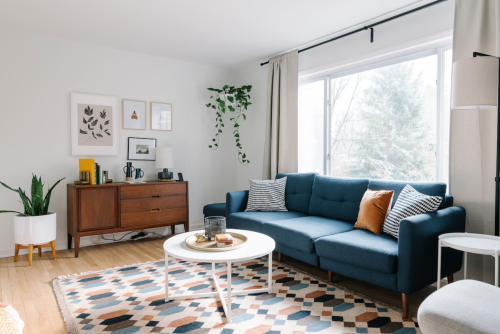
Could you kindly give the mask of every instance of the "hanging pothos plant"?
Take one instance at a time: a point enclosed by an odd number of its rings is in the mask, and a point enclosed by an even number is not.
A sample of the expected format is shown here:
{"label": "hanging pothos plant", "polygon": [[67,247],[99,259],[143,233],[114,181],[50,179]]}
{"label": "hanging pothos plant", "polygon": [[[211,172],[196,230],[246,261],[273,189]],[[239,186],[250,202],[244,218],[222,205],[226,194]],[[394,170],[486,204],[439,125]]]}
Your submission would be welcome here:
{"label": "hanging pothos plant", "polygon": [[219,146],[219,136],[223,133],[223,129],[225,126],[222,118],[222,114],[225,114],[228,109],[232,116],[229,120],[233,122],[233,134],[238,152],[238,160],[243,165],[250,163],[245,153],[241,144],[239,130],[240,124],[238,123],[241,119],[246,120],[245,110],[247,111],[248,106],[251,105],[249,92],[251,91],[252,85],[245,85],[240,88],[236,88],[232,86],[225,85],[222,89],[208,88],[209,91],[214,92],[214,95],[209,98],[214,101],[208,103],[206,106],[216,110],[216,133],[209,148],[216,150]]}

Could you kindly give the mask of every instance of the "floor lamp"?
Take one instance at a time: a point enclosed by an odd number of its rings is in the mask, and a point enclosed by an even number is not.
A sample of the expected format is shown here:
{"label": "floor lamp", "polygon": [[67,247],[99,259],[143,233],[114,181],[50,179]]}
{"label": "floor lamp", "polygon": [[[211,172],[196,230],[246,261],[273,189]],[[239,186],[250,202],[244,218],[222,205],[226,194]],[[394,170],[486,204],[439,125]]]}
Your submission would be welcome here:
{"label": "floor lamp", "polygon": [[[451,109],[455,110],[466,109],[464,110],[497,108],[500,104],[500,58],[477,52],[473,52],[473,58],[459,60],[453,63],[452,93],[451,104]],[[498,117],[497,124],[497,139],[495,189],[495,235],[499,237],[499,211],[500,179],[499,175],[500,161],[500,113],[497,112]]]}

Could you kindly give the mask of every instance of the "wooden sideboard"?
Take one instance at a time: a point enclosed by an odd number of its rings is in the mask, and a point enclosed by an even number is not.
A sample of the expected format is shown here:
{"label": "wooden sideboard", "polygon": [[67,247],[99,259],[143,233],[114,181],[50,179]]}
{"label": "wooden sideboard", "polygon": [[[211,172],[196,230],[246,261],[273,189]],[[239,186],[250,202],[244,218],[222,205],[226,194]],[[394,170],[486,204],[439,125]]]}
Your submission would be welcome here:
{"label": "wooden sideboard", "polygon": [[167,226],[172,226],[172,232],[175,225],[184,225],[184,230],[189,232],[188,182],[184,181],[161,182],[157,181],[139,184],[115,183],[96,185],[81,185],[67,184],[67,201],[68,249],[72,249],[72,237],[75,241],[75,258],[79,255],[80,237]]}

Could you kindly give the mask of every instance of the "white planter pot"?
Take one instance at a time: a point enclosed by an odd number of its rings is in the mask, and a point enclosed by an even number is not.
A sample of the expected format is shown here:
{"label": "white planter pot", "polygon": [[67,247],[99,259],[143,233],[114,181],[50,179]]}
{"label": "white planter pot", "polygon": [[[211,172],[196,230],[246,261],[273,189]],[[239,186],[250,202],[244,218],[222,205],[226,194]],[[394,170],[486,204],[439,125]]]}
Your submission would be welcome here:
{"label": "white planter pot", "polygon": [[56,213],[50,213],[43,216],[24,216],[18,215],[14,217],[14,231],[15,243],[26,246],[31,244],[36,245],[48,243],[56,239],[56,228],[57,226]]}

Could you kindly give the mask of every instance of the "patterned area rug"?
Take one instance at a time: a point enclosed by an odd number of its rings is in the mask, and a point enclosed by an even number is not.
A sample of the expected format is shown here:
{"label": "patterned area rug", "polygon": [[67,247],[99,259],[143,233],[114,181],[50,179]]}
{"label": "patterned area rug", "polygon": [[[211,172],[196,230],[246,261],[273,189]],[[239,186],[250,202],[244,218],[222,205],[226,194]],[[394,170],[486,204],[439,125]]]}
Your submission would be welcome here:
{"label": "patterned area rug", "polygon": [[[357,295],[278,262],[273,263],[273,292],[234,297],[232,307],[232,323],[227,323],[220,301],[215,298],[189,299],[164,302],[164,272],[165,264],[162,260],[76,276],[54,278],[54,289],[69,333],[109,333],[118,334],[141,333],[189,333],[194,334],[217,333],[223,334],[242,333],[252,334],[267,333],[271,334],[286,333],[388,333],[407,334],[420,333],[416,319],[402,319],[398,310],[372,301],[365,297]],[[170,259],[169,273],[174,279],[169,285],[171,293],[180,294],[208,291],[212,291],[214,285],[211,279],[211,263],[195,263]],[[232,270],[233,288],[240,290],[251,288],[261,288],[266,285],[267,271],[267,257],[234,265]],[[216,272],[222,287],[226,277],[226,265],[217,265]]]}

